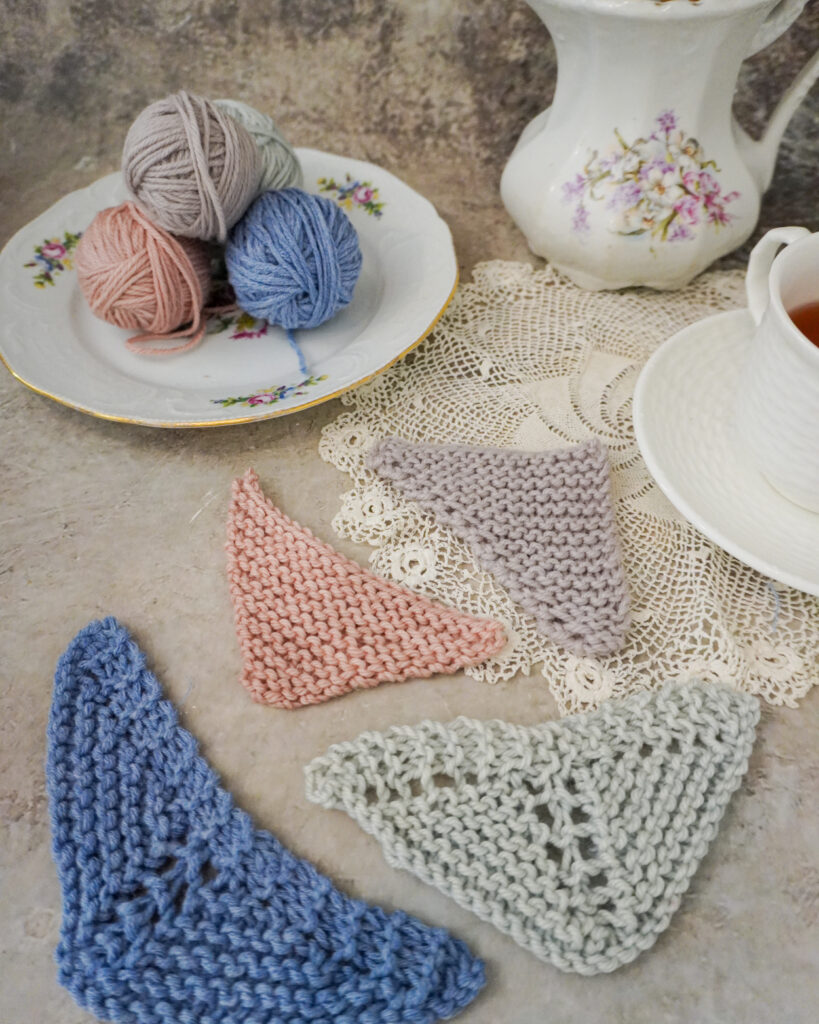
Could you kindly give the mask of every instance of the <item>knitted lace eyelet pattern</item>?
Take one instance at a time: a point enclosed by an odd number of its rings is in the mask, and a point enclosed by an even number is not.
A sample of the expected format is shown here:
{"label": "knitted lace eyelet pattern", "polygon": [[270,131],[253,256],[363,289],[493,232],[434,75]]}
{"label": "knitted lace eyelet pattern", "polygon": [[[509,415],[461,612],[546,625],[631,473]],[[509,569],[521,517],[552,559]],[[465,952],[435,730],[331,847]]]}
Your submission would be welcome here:
{"label": "knitted lace eyelet pattern", "polygon": [[251,470],[234,483],[227,532],[228,574],[238,637],[243,656],[242,682],[255,701],[289,709],[321,702],[357,689],[443,673],[452,673],[493,656],[506,644],[502,624],[447,608],[368,571],[317,539],[310,531],[291,520],[263,495],[255,472]]}
{"label": "knitted lace eyelet pattern", "polygon": [[321,806],[343,810],[382,845],[388,864],[406,869],[507,934],[534,955],[560,969],[588,975],[615,970],[651,947],[668,925],[717,831],[726,806],[746,771],[759,715],[757,699],[721,685],[689,684],[604,703],[599,710],[533,727],[460,718],[449,724],[430,722],[361,735],[357,740],[336,745],[306,767],[307,797]]}
{"label": "knitted lace eyelet pattern", "polygon": [[515,602],[534,617],[539,631],[567,650],[582,656],[611,654],[621,647],[629,626],[630,597],[619,551],[607,453],[596,438],[574,447],[533,453],[507,449],[414,443],[390,437],[376,445],[368,455],[367,465],[469,545],[478,564],[494,575]]}
{"label": "knitted lace eyelet pattern", "polygon": [[484,983],[484,967],[461,942],[398,911],[391,913],[345,896],[309,863],[291,854],[269,832],[256,830],[197,751],[196,739],[179,725],[173,704],[162,698],[159,683],[146,667],[144,655],[123,627],[110,617],[81,630],[61,658],[56,672],[48,732],[47,776],[54,855],[63,897],[61,933],[56,955],[59,979],[81,1006],[103,1020],[126,1024],[425,1024],[453,1016],[473,999]]}

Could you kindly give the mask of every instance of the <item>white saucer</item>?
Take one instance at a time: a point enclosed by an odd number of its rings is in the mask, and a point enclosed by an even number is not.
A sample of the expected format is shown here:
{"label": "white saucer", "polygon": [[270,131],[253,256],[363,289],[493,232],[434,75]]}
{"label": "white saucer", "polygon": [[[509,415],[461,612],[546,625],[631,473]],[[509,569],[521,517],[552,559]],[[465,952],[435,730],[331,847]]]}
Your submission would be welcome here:
{"label": "white saucer", "polygon": [[364,262],[351,304],[315,330],[296,332],[309,372],[304,376],[282,330],[244,316],[214,318],[202,343],[190,352],[156,358],[128,351],[124,340],[131,334],[95,318],[82,297],[72,265],[75,241],[97,212],[127,198],[120,174],[113,174],[65,197],[18,232],[0,252],[0,356],[14,376],[33,390],[86,413],[113,420],[165,427],[199,427],[249,422],[293,412],[324,401],[373,377],[419,343],[435,324],[454,293],[458,274],[451,233],[430,202],[385,170],[367,162],[299,148],[306,189],[337,201],[347,212],[358,233]]}
{"label": "white saucer", "polygon": [[732,433],[733,390],[754,323],[747,309],[723,313],[704,319],[674,335],[655,352],[642,371],[635,388],[633,416],[638,445],[650,472],[673,505],[710,539],[739,560],[771,578],[819,597],[819,515],[802,509],[785,499],[764,480]]}

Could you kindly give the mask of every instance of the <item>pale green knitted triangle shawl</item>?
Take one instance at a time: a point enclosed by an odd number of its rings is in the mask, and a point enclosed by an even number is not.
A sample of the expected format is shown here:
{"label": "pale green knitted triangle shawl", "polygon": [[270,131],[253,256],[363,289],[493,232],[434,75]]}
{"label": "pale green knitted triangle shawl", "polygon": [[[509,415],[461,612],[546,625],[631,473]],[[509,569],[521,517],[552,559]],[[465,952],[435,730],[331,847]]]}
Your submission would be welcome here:
{"label": "pale green knitted triangle shawl", "polygon": [[361,735],[357,740],[337,745],[306,767],[307,795],[312,802],[345,811],[382,844],[388,864],[411,871],[558,968],[588,974],[614,970],[650,947],[668,924],[716,832],[730,798],[745,773],[759,715],[757,699],[720,685],[690,684],[608,703],[595,712],[533,727],[460,718],[449,724],[430,722]]}

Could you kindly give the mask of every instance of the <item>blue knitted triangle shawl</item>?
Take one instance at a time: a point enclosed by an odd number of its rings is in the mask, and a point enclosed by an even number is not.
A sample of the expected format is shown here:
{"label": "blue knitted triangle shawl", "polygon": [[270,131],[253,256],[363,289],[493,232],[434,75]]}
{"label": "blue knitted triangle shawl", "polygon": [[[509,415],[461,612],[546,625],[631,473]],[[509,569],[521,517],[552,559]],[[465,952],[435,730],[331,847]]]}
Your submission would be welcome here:
{"label": "blue knitted triangle shawl", "polygon": [[54,852],[63,898],[61,937],[56,955],[60,979],[80,1005],[102,1019],[131,1024],[425,1024],[451,1017],[474,998],[484,983],[483,966],[461,942],[400,912],[389,913],[343,895],[309,863],[291,854],[270,833],[255,829],[198,753],[195,739],[178,724],[177,716],[126,630],[110,618],[91,624],[76,636],[58,664],[49,724],[47,774]]}

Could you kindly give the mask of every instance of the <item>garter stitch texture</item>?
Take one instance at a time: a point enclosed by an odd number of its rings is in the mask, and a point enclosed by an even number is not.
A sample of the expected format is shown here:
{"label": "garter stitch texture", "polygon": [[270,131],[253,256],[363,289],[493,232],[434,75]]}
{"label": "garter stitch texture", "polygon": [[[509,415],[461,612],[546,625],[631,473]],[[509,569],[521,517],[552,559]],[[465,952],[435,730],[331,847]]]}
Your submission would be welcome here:
{"label": "garter stitch texture", "polygon": [[506,641],[502,626],[494,621],[475,618],[444,607],[369,572],[318,540],[311,532],[289,519],[262,494],[255,471],[249,469],[243,479],[235,480],[227,530],[228,576],[244,663],[242,682],[256,701],[287,709],[317,703],[356,689],[375,687],[380,683],[454,672],[496,654]]}
{"label": "garter stitch texture", "polygon": [[307,798],[325,807],[343,809],[382,844],[388,864],[411,871],[561,970],[590,974],[615,970],[649,948],[666,928],[717,830],[728,801],[745,773],[759,715],[757,699],[720,685],[690,684],[605,703],[598,711],[534,727],[459,718],[448,725],[433,722],[363,734],[356,741],[339,744],[306,767]]}
{"label": "garter stitch texture", "polygon": [[237,808],[197,749],[196,740],[179,725],[173,704],[162,698],[158,680],[146,669],[144,655],[114,619],[92,623],[76,636],[58,664],[49,724],[47,775],[54,851],[63,897],[61,936],[56,955],[60,979],[81,1006],[105,1020],[129,1024],[425,1024],[451,1016],[472,1000],[484,982],[483,966],[461,942],[400,912],[390,913],[344,896],[308,862],[296,858],[269,833],[254,829],[249,816]]}
{"label": "garter stitch texture", "polygon": [[579,656],[611,654],[622,646],[629,624],[629,595],[618,547],[607,455],[604,446],[595,439],[572,448],[531,453],[504,449],[412,443],[390,438],[377,444],[368,455],[367,464],[468,544],[478,562],[508,590],[510,597],[534,617],[539,631]]}

